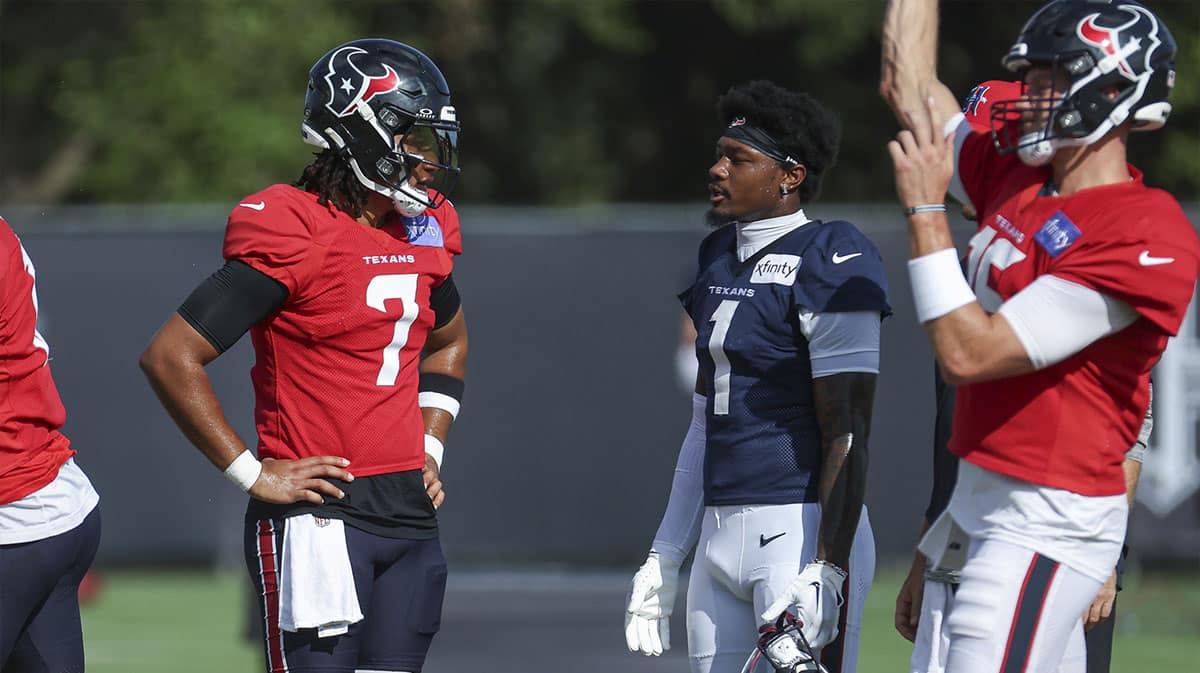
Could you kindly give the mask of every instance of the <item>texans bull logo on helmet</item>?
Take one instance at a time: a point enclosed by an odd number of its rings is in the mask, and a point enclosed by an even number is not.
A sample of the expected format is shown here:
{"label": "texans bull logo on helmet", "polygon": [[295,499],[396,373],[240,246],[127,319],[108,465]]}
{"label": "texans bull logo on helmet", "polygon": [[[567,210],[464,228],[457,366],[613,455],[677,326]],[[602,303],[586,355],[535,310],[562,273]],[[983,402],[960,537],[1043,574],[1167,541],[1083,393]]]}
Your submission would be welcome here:
{"label": "texans bull logo on helmet", "polygon": [[369,103],[375,96],[398,90],[401,78],[391,66],[383,64],[383,73],[372,75],[364,72],[352,61],[355,55],[368,53],[363,49],[352,46],[345,46],[334,53],[328,64],[328,72],[324,78],[328,87],[329,97],[326,107],[337,117],[344,117],[354,113],[360,104]]}
{"label": "texans bull logo on helmet", "polygon": [[1100,16],[1097,12],[1084,18],[1077,27],[1077,33],[1081,40],[1100,49],[1111,59],[1116,60],[1116,66],[1122,75],[1131,80],[1137,80],[1134,68],[1130,64],[1128,59],[1142,48],[1142,39],[1136,36],[1122,41],[1122,32],[1136,25],[1139,21],[1147,20],[1151,27],[1146,33],[1146,38],[1152,42],[1145,50],[1146,67],[1142,70],[1150,69],[1150,60],[1160,42],[1157,36],[1158,22],[1143,8],[1131,5],[1123,5],[1119,8],[1130,15],[1130,19],[1122,24],[1114,27],[1100,26],[1096,21]]}

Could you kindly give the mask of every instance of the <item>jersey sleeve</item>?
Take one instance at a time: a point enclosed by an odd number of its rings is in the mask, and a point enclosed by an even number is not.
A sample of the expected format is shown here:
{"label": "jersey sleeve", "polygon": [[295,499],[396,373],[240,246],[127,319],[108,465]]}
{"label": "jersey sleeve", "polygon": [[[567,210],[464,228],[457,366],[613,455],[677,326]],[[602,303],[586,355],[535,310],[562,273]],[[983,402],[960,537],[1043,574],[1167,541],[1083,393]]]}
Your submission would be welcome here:
{"label": "jersey sleeve", "polygon": [[[821,244],[812,246],[804,253],[796,281],[792,286],[793,296],[796,305],[817,313],[834,313],[858,311],[877,311],[885,316],[892,314],[888,300],[888,287],[882,258],[878,250],[870,240],[854,229]],[[825,226],[836,226],[832,223]]]}
{"label": "jersey sleeve", "polygon": [[442,233],[445,250],[452,256],[462,255],[463,249],[463,244],[461,232],[459,215],[453,203],[447,199],[440,207],[429,212],[436,214]]}
{"label": "jersey sleeve", "polygon": [[1142,237],[1087,242],[1081,240],[1078,249],[1066,251],[1047,271],[1055,276],[1079,284],[1125,303],[1164,332],[1172,336],[1178,332],[1192,298],[1200,268],[1194,233],[1190,241],[1183,237],[1149,239]]}
{"label": "jersey sleeve", "polygon": [[224,237],[223,254],[226,260],[239,260],[284,285],[293,297],[302,288],[310,275],[309,262],[315,247],[310,224],[298,203],[267,190],[245,199],[230,213]]}
{"label": "jersey sleeve", "polygon": [[953,181],[955,188],[961,185],[962,193],[979,214],[987,211],[993,196],[991,187],[995,185],[998,171],[1012,157],[1002,157],[997,154],[990,133],[975,132],[965,119],[956,132],[956,141],[957,153]]}

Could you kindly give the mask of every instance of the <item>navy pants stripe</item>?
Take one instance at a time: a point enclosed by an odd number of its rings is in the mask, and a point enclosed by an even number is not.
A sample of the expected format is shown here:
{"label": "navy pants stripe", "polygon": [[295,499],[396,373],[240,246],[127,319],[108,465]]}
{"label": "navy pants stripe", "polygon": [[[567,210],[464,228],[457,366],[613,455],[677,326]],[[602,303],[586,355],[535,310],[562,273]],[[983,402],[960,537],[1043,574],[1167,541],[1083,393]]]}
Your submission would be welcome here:
{"label": "navy pants stripe", "polygon": [[0,673],[82,673],[84,669],[84,653],[78,601],[79,584],[93,561],[99,543],[101,528],[100,512],[98,505],[77,527],[52,537],[25,543],[0,545]]}
{"label": "navy pants stripe", "polygon": [[1018,599],[1000,673],[1024,673],[1033,643],[1033,638],[1040,620],[1048,589],[1058,568],[1058,563],[1039,554],[1034,554],[1025,577]]}

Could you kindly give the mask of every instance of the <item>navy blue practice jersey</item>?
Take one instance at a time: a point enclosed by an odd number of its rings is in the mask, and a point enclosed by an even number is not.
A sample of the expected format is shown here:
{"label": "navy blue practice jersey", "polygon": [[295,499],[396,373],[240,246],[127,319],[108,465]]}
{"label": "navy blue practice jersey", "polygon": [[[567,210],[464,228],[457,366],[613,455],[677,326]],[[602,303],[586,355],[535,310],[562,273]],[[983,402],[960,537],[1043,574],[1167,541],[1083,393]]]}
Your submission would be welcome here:
{"label": "navy blue practice jersey", "polygon": [[726,225],[712,233],[701,243],[697,281],[679,296],[695,327],[699,375],[708,392],[704,481],[705,505],[780,504],[818,501],[818,477],[822,459],[821,437],[813,401],[812,376],[808,343],[801,330],[799,314],[802,308],[817,313],[877,311],[886,316],[890,312],[884,268],[878,248],[848,221],[810,222],[784,235],[742,263],[737,257],[735,224]]}

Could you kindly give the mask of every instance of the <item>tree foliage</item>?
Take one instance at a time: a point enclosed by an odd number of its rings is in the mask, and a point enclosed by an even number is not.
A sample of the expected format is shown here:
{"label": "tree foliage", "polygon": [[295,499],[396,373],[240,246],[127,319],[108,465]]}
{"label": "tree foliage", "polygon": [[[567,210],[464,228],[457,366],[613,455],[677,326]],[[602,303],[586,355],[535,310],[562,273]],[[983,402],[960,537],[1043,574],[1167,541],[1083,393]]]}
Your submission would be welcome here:
{"label": "tree foliage", "polygon": [[[877,91],[882,0],[680,0],[442,0],[438,3],[317,0],[158,0],[0,0],[0,200],[8,203],[194,201],[235,199],[268,183],[293,180],[311,155],[298,137],[308,67],[329,47],[361,36],[385,36],[409,42],[433,56],[450,80],[464,126],[462,141],[465,173],[458,199],[494,203],[561,204],[622,200],[675,201],[700,199],[717,132],[713,103],[731,84],[760,77],[813,93],[839,113],[845,126],[841,159],[826,185],[825,199],[884,201],[892,198],[891,171],[884,145],[897,128]],[[1193,200],[1200,192],[1200,6],[1190,0],[1152,2],[1180,42],[1175,112],[1166,130],[1135,137],[1132,154],[1152,182]],[[1004,77],[998,59],[1037,2],[942,2],[941,78],[962,93],[982,79]]]}

